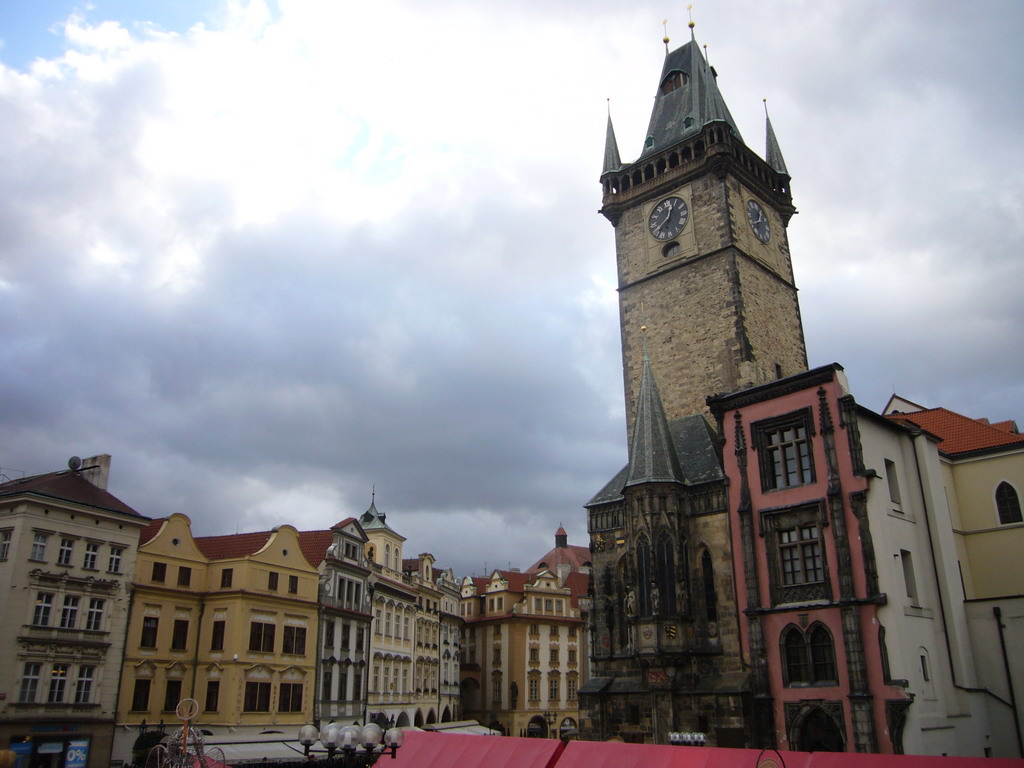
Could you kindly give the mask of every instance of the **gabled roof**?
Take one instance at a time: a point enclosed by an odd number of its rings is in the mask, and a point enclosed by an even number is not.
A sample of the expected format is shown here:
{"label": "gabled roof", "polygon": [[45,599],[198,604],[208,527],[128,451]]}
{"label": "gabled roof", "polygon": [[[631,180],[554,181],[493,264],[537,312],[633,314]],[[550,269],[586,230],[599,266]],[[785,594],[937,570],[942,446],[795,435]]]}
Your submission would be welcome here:
{"label": "gabled roof", "polygon": [[92,507],[98,509],[142,518],[142,515],[107,491],[98,487],[81,476],[81,473],[71,470],[65,470],[21,478],[0,484],[0,498],[24,494],[28,494]]}
{"label": "gabled roof", "polygon": [[944,408],[935,408],[905,413],[896,412],[887,414],[887,418],[902,423],[909,423],[923,429],[941,439],[938,448],[941,454],[951,456],[1010,447],[1024,447],[1024,436],[1015,432],[1013,423],[1009,422],[1010,428],[1006,428],[1007,422],[1001,422],[999,426],[991,424],[985,419],[973,419]]}

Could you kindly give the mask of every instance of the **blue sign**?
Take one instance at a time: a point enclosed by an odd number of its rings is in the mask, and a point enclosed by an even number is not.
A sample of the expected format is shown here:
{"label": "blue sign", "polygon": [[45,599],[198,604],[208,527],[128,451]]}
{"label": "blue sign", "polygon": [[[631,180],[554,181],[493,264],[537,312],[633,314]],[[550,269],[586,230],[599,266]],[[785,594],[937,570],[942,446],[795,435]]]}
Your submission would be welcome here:
{"label": "blue sign", "polygon": [[71,739],[68,743],[65,762],[65,768],[86,768],[88,760],[89,743],[89,739]]}

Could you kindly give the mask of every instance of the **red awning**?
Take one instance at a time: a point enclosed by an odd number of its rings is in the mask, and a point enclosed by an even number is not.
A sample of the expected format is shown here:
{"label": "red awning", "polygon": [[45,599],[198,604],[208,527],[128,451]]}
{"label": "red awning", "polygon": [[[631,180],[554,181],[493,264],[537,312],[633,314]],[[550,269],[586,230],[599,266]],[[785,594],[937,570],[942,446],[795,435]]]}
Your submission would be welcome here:
{"label": "red awning", "polygon": [[759,768],[770,768],[772,760],[778,768],[1010,768],[1021,768],[1024,762],[1017,760],[974,757],[936,757],[930,756],[819,752],[811,753],[765,750],[631,744],[612,742],[571,741],[557,762],[554,768]]}
{"label": "red awning", "polygon": [[[756,768],[757,750],[687,747],[660,745],[631,744],[616,742],[571,741],[557,763],[557,768],[748,768]],[[786,768],[807,768],[801,763],[790,764],[787,758]]]}
{"label": "red awning", "polygon": [[404,742],[394,759],[381,755],[376,764],[376,768],[553,768],[563,749],[563,744],[558,740],[425,732],[409,730],[404,732]]}

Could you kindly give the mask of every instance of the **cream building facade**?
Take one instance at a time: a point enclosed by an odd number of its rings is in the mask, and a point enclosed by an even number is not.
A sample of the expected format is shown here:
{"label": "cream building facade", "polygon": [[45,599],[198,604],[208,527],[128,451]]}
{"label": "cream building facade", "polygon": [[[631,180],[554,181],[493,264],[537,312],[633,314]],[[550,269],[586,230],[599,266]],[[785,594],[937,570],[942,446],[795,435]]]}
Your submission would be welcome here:
{"label": "cream building facade", "polygon": [[366,681],[370,651],[371,621],[370,593],[367,581],[371,571],[366,555],[367,536],[355,518],[346,518],[331,529],[332,540],[321,562],[320,606],[321,610],[320,637],[319,704],[313,720],[351,724],[362,723],[366,713]]}
{"label": "cream building facade", "polygon": [[72,765],[106,768],[110,762],[115,724],[116,698],[139,531],[150,521],[106,491],[112,457],[104,455],[68,462],[71,469],[0,483],[0,582],[6,619],[0,630],[0,653],[8,662],[0,666],[0,691],[7,693],[0,702],[0,745],[30,756],[31,765],[41,768],[61,768]]}
{"label": "cream building facade", "polygon": [[1016,650],[1024,646],[1024,566],[1019,555],[1024,549],[1024,516],[1022,512],[1024,493],[1024,438],[1013,421],[992,422],[987,419],[974,419],[943,408],[927,408],[895,394],[884,409],[889,418],[922,430],[938,439],[943,495],[949,507],[955,551],[946,567],[955,574],[959,589],[952,590],[954,600],[963,600],[979,686],[985,693],[992,738],[987,752],[996,756],[1024,757],[1024,719],[1018,699],[1024,692],[1024,664]]}
{"label": "cream building facade", "polygon": [[553,737],[579,725],[578,691],[588,678],[590,652],[586,627],[589,581],[589,558],[578,558],[580,546],[569,552],[557,552],[557,548],[536,563],[552,566],[526,572],[494,570],[489,577],[463,578],[461,612],[465,622],[461,679],[463,715],[511,736]]}
{"label": "cream building facade", "polygon": [[458,662],[461,619],[456,612],[458,590],[452,573],[434,568],[435,557],[425,553],[410,559],[403,559],[403,549],[406,539],[388,525],[385,515],[372,504],[360,518],[360,525],[367,535],[366,554],[372,572],[368,583],[373,609],[373,625],[367,699],[368,718],[382,725],[421,726],[455,719],[459,708],[458,688],[452,682]]}

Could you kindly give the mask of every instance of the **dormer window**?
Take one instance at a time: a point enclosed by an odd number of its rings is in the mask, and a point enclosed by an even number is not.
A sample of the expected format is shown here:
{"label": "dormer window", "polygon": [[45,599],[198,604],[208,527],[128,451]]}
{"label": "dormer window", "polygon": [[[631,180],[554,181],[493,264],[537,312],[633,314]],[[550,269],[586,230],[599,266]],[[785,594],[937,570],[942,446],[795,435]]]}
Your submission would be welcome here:
{"label": "dormer window", "polygon": [[665,95],[687,84],[688,78],[684,72],[676,70],[670,73],[663,81],[660,87],[660,94]]}

